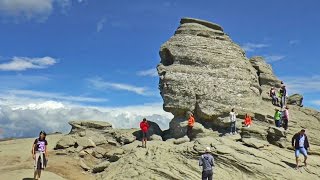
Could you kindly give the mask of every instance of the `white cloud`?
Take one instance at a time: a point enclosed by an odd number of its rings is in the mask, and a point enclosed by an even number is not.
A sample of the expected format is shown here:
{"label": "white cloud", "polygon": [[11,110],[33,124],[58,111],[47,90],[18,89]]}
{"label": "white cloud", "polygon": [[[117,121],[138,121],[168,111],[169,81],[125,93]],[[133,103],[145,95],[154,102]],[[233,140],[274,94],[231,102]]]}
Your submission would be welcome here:
{"label": "white cloud", "polygon": [[53,0],[0,0],[0,13],[6,16],[18,18],[21,18],[29,20],[35,19],[39,21],[43,21],[47,19],[47,18],[51,13],[53,9]]}
{"label": "white cloud", "polygon": [[149,120],[156,122],[163,129],[167,129],[170,121],[174,117],[169,113],[167,113],[162,110],[162,104],[158,103],[154,104],[148,104],[136,106],[122,107],[113,107],[99,108],[80,106],[72,106],[66,105],[60,102],[45,102],[31,103],[23,107],[17,108],[4,104],[0,104],[0,122],[3,132],[2,137],[32,137],[36,136],[40,130],[44,130],[48,132],[61,132],[68,133],[71,127],[67,125],[67,122],[73,120],[93,120],[106,121],[112,124],[116,128],[139,128],[139,123],[144,116]]}
{"label": "white cloud", "polygon": [[106,102],[109,100],[102,98],[98,98],[82,96],[69,96],[64,94],[58,93],[51,93],[38,91],[24,90],[9,90],[2,94],[2,96],[0,93],[0,97],[4,98],[13,97],[10,99],[22,98],[26,98],[26,102],[27,101],[34,98],[39,99],[54,100],[72,102],[93,102],[95,103]]}
{"label": "white cloud", "polygon": [[153,93],[148,91],[149,90],[145,87],[139,87],[127,84],[117,83],[104,81],[102,78],[96,77],[98,78],[91,78],[86,80],[90,83],[91,87],[92,85],[95,89],[102,90],[111,89],[118,90],[127,91],[135,93],[141,95],[149,96],[153,95]]}
{"label": "white cloud", "polygon": [[319,93],[320,91],[320,75],[315,75],[317,76],[311,76],[307,77],[301,76],[283,77],[280,79],[284,81],[291,93]]}
{"label": "white cloud", "polygon": [[20,57],[15,57],[9,62],[4,63],[0,64],[0,70],[3,71],[24,71],[28,69],[43,69],[53,65],[57,63],[57,60],[51,57],[46,56],[48,57],[38,58]]}
{"label": "white cloud", "polygon": [[28,75],[20,74],[16,74],[14,75],[1,75],[0,78],[1,85],[0,89],[4,89],[4,88],[8,89],[25,88],[30,86],[39,84],[47,82],[51,80],[49,76],[43,75]]}
{"label": "white cloud", "polygon": [[102,18],[102,19],[98,21],[96,30],[97,32],[101,32],[103,30],[105,22],[106,22],[106,18]]}
{"label": "white cloud", "polygon": [[289,45],[296,45],[300,43],[300,41],[298,40],[290,40],[289,43]]}
{"label": "white cloud", "polygon": [[249,52],[253,52],[257,49],[265,48],[271,46],[267,44],[257,43],[246,43],[241,46],[243,50]]}
{"label": "white cloud", "polygon": [[153,69],[150,69],[138,72],[137,74],[140,76],[146,76],[157,77],[158,75],[157,69],[155,68],[151,68]]}
{"label": "white cloud", "polygon": [[[71,7],[72,5],[72,0],[0,0],[0,15],[3,15],[3,17],[11,18],[16,22],[18,22],[22,20],[34,20],[39,22],[43,22],[47,20],[48,18],[52,13],[56,5],[61,8],[63,13],[65,13],[67,8]],[[84,2],[84,0],[77,0],[78,3]]]}
{"label": "white cloud", "polygon": [[264,56],[267,62],[270,63],[279,61],[284,59],[286,56],[282,55],[268,55]]}

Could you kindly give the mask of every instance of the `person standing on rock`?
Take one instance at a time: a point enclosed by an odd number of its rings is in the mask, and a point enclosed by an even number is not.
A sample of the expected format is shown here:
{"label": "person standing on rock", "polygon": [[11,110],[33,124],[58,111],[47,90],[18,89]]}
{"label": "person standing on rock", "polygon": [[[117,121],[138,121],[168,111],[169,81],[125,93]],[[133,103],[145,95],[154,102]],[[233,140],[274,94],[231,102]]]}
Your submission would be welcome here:
{"label": "person standing on rock", "polygon": [[280,89],[279,93],[280,93],[281,100],[280,101],[280,105],[282,109],[285,105],[286,107],[286,99],[287,93],[286,86],[283,85]]}
{"label": "person standing on rock", "polygon": [[146,145],[148,137],[148,130],[150,126],[145,117],[141,123],[140,121],[140,127],[142,134],[142,147],[145,148],[146,148]]}
{"label": "person standing on rock", "polygon": [[305,133],[305,129],[302,129],[301,131],[295,134],[292,138],[292,146],[295,150],[296,164],[296,168],[298,168],[299,159],[299,155],[301,152],[304,156],[304,165],[307,166],[307,161],[306,163],[307,157],[307,152],[308,148],[310,148],[307,135]]}
{"label": "person standing on rock", "polygon": [[276,127],[280,127],[280,122],[281,124],[280,120],[281,122],[281,112],[277,109],[275,109],[275,116],[274,114],[275,125]]}
{"label": "person standing on rock", "polygon": [[34,179],[40,179],[41,175],[41,170],[42,170],[46,167],[48,155],[47,146],[48,144],[45,138],[46,138],[46,133],[43,131],[42,130],[39,134],[39,138],[35,139],[35,140],[32,147],[32,156],[34,160],[34,164],[35,170],[34,175]]}
{"label": "person standing on rock", "polygon": [[238,115],[234,110],[234,109],[233,107],[230,113],[230,134],[237,134],[236,129],[236,116]]}
{"label": "person standing on rock", "polygon": [[288,128],[289,114],[289,109],[288,111],[289,107],[287,106],[286,106],[282,113],[282,126],[286,131]]}
{"label": "person standing on rock", "polygon": [[213,156],[210,154],[211,152],[210,146],[205,149],[205,154],[202,155],[199,160],[199,166],[202,166],[202,180],[212,180],[213,178],[213,174],[214,160]]}
{"label": "person standing on rock", "polygon": [[195,120],[194,115],[191,113],[190,113],[188,121],[187,134],[187,135],[191,141],[191,139],[193,126],[194,126]]}

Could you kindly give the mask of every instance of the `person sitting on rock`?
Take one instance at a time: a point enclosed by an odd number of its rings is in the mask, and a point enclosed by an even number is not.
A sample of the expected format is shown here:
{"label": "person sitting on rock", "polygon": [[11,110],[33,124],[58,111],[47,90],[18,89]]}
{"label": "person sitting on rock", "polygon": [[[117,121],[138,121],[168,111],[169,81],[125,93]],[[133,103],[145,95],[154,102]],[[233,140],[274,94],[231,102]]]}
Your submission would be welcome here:
{"label": "person sitting on rock", "polygon": [[280,122],[281,124],[280,120],[281,122],[281,114],[279,110],[280,109],[275,109],[275,116],[274,114],[275,125],[276,127],[280,127]]}
{"label": "person sitting on rock", "polygon": [[246,114],[244,120],[244,125],[249,128],[251,126],[252,122],[251,116],[248,115],[250,114]]}
{"label": "person sitting on rock", "polygon": [[288,128],[289,114],[289,108],[290,107],[286,106],[282,113],[282,126],[286,131]]}
{"label": "person sitting on rock", "polygon": [[201,157],[199,159],[199,166],[202,166],[203,170],[202,171],[202,180],[212,180],[213,178],[213,167],[215,166],[214,163],[214,159],[212,155],[210,154],[211,152],[210,146],[205,149],[205,154],[201,155]]}
{"label": "person sitting on rock", "polygon": [[278,100],[277,93],[274,87],[272,87],[269,93],[269,95],[272,99],[272,104],[278,106],[279,104]]}
{"label": "person sitting on rock", "polygon": [[32,156],[34,160],[34,179],[40,179],[41,175],[41,170],[43,170],[46,166],[47,162],[48,154],[47,146],[48,144],[45,138],[46,138],[46,133],[43,131],[42,130],[39,134],[39,138],[35,139],[35,140],[32,147]]}
{"label": "person sitting on rock", "polygon": [[234,110],[234,109],[233,107],[230,113],[230,134],[237,134],[236,129],[236,116],[238,115]]}
{"label": "person sitting on rock", "polygon": [[192,113],[190,113],[188,121],[187,134],[187,135],[191,141],[192,131],[195,121],[195,119]]}
{"label": "person sitting on rock", "polygon": [[140,127],[142,134],[142,147],[145,148],[146,148],[146,145],[148,137],[148,131],[150,126],[145,117],[141,123],[140,121]]}
{"label": "person sitting on rock", "polygon": [[307,135],[305,133],[305,129],[302,129],[301,131],[295,134],[292,138],[292,147],[293,147],[295,151],[296,163],[296,168],[298,168],[299,159],[299,155],[301,152],[304,156],[304,163],[306,167],[307,165],[307,161],[306,163],[307,157],[307,152],[308,148],[310,148]]}

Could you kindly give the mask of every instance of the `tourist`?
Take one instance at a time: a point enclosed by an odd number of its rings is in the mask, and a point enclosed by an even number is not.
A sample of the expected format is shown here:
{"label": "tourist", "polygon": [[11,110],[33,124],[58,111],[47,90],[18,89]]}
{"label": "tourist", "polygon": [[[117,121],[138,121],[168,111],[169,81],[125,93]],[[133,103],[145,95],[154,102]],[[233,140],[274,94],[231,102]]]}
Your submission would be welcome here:
{"label": "tourist", "polygon": [[290,107],[286,106],[282,113],[282,126],[286,131],[288,128],[289,114],[289,108]]}
{"label": "tourist", "polygon": [[286,99],[287,93],[286,86],[283,85],[280,89],[279,92],[281,100],[280,101],[280,106],[282,109],[285,105],[286,107]]}
{"label": "tourist", "polygon": [[47,162],[48,154],[47,146],[48,144],[46,140],[46,134],[43,130],[39,133],[39,137],[36,139],[35,140],[32,147],[32,156],[34,160],[34,179],[40,179],[41,177],[41,170],[43,170],[46,166]]}
{"label": "tourist", "polygon": [[269,95],[272,99],[272,104],[278,106],[279,104],[278,100],[277,93],[274,87],[273,86],[270,90]]}
{"label": "tourist", "polygon": [[275,116],[274,114],[275,125],[276,127],[280,127],[281,125],[280,126],[281,121],[280,123],[281,119],[281,112],[277,109],[275,109]]}
{"label": "tourist", "polygon": [[230,134],[237,134],[236,129],[236,116],[238,115],[234,110],[234,109],[233,107],[230,113]]}
{"label": "tourist", "polygon": [[251,126],[252,122],[252,120],[250,116],[248,115],[250,114],[246,114],[244,119],[244,123],[245,127],[249,127],[248,128]]}
{"label": "tourist", "polygon": [[146,145],[148,137],[148,133],[149,127],[150,127],[148,122],[147,121],[145,117],[143,120],[143,121],[140,122],[140,127],[142,134],[142,148],[146,148]]}
{"label": "tourist", "polygon": [[191,112],[189,115],[188,124],[187,131],[187,135],[191,141],[192,131],[193,127],[195,123],[195,119],[193,114]]}
{"label": "tourist", "polygon": [[205,153],[199,158],[199,166],[202,166],[202,180],[212,180],[213,178],[213,174],[214,160],[213,156],[210,154],[211,152],[210,146],[205,149]]}
{"label": "tourist", "polygon": [[292,147],[293,147],[295,151],[296,163],[296,168],[298,168],[299,158],[299,154],[302,153],[304,157],[304,165],[307,166],[307,161],[306,163],[307,157],[307,151],[309,147],[309,144],[307,136],[305,133],[305,129],[302,129],[301,131],[295,134],[292,138]]}

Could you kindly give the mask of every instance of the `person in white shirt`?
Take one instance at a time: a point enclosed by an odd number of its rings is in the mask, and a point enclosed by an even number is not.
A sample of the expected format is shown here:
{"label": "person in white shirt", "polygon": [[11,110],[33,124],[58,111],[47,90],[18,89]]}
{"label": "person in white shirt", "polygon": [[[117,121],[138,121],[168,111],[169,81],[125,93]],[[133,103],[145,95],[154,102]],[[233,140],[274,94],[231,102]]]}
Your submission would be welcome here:
{"label": "person in white shirt", "polygon": [[237,134],[236,129],[236,116],[238,115],[234,110],[234,109],[233,107],[230,113],[230,134]]}

